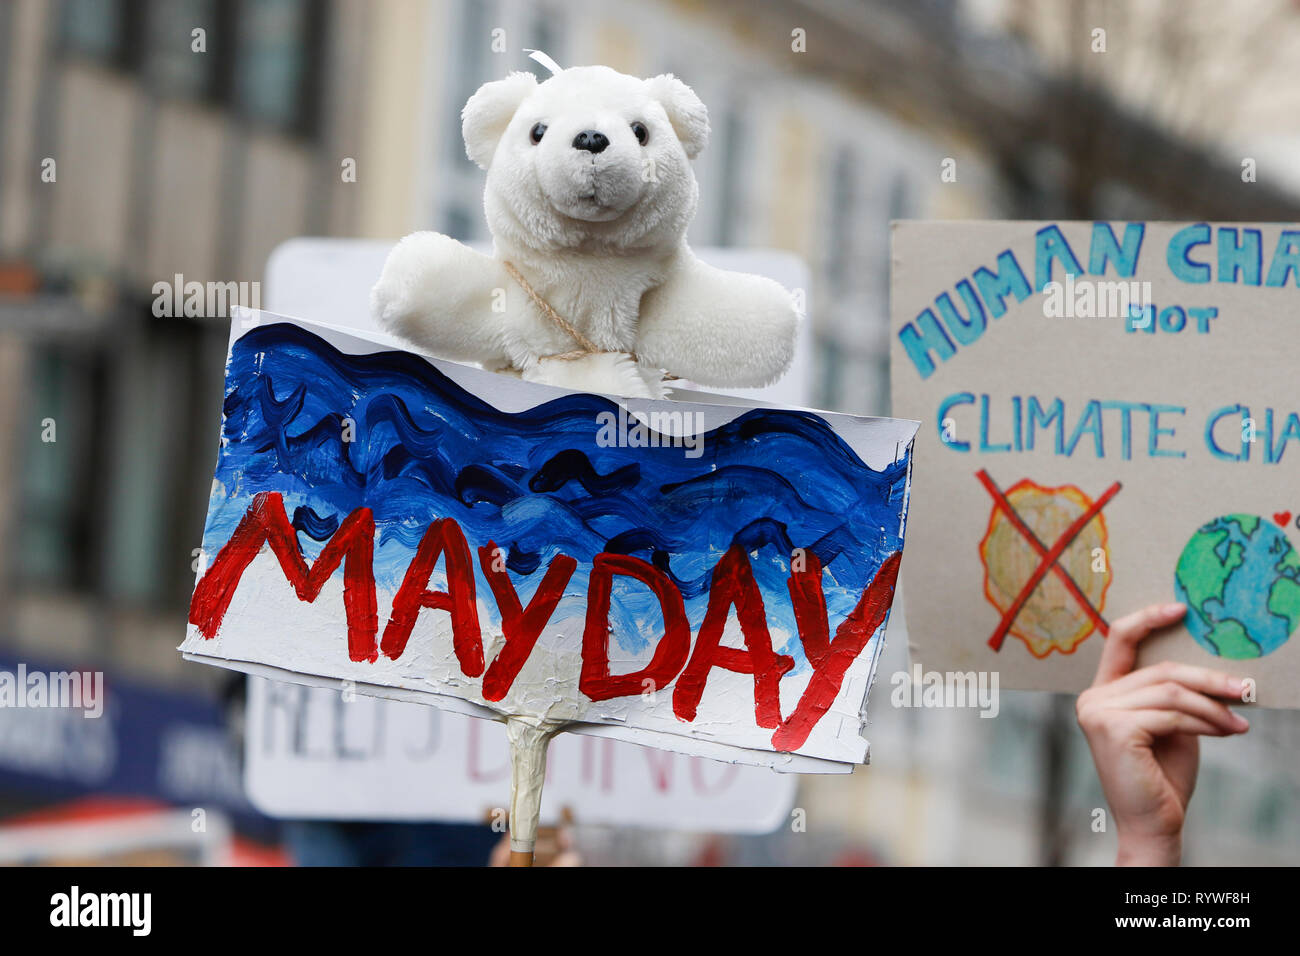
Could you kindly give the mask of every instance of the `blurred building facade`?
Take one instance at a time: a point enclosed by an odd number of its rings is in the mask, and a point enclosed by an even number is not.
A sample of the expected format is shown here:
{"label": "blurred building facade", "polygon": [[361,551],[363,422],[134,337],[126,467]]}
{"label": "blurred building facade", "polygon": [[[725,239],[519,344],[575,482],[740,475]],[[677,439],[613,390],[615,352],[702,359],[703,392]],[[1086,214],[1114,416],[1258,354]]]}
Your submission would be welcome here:
{"label": "blurred building facade", "polygon": [[[175,686],[212,686],[220,675],[182,663],[177,654],[210,485],[228,323],[222,315],[155,316],[156,282],[258,282],[271,248],[296,235],[391,237],[427,227],[466,239],[483,238],[482,175],[464,155],[458,112],[479,84],[522,68],[547,74],[522,51],[540,48],[564,66],[599,62],[638,75],[675,72],[710,106],[712,140],[697,162],[702,204],[690,236],[696,244],[773,247],[796,252],[810,264],[820,406],[873,415],[888,413],[888,221],[910,218],[1141,216],[1180,209],[1177,196],[1134,164],[1090,170],[1088,204],[1064,202],[1076,185],[1068,139],[1043,123],[1027,97],[1011,96],[1006,111],[969,121],[995,62],[1010,94],[1031,76],[1063,77],[1073,68],[1026,26],[1069,32],[1071,23],[1044,7],[991,3],[793,0],[13,0],[0,8],[0,539],[14,543],[0,551],[0,641],[10,653],[102,663]],[[889,676],[907,667],[904,641],[890,644],[871,708],[874,766],[851,776],[806,780],[801,800],[809,828],[759,841],[709,841],[639,834],[591,834],[593,855],[617,862],[727,859],[758,862],[1034,863],[1050,829],[1071,862],[1108,862],[1114,836],[1092,831],[1093,809],[1104,805],[1077,732],[1047,748],[1043,729],[1059,726],[1069,704],[1045,695],[1004,694],[1000,718],[889,707]],[[1190,862],[1296,862],[1300,857],[1296,723],[1262,714],[1257,756],[1209,747],[1188,844]],[[1044,762],[1065,754],[1056,792],[1043,794]],[[1171,133],[1129,116],[1125,126],[1162,145]],[[916,66],[872,73],[891,53]],[[1262,760],[1278,747],[1288,760]]]}
{"label": "blurred building facade", "polygon": [[133,669],[176,670],[176,662],[158,651],[175,642],[176,615],[192,582],[219,407],[226,332],[219,317],[154,315],[155,282],[257,280],[270,248],[291,234],[355,231],[357,192],[345,190],[337,174],[340,143],[354,141],[365,114],[353,91],[363,88],[363,4],[166,2],[21,0],[3,8],[3,165],[0,169],[0,250],[24,288],[8,290],[4,340],[8,462],[0,488],[0,512],[9,531],[4,570],[10,641],[34,650],[108,656]]}

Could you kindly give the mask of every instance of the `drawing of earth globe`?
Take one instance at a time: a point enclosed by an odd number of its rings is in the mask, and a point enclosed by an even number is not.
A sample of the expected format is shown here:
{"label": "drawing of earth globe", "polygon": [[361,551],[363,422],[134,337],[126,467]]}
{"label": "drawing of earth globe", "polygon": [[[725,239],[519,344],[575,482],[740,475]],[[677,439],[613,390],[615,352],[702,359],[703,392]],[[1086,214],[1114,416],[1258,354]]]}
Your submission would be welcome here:
{"label": "drawing of earth globe", "polygon": [[1186,627],[1201,646],[1214,655],[1234,659],[1258,657],[1271,653],[1285,643],[1300,621],[1300,557],[1284,533],[1257,515],[1231,514],[1215,518],[1198,529],[1185,546],[1175,568],[1175,589],[1178,599],[1187,605]]}

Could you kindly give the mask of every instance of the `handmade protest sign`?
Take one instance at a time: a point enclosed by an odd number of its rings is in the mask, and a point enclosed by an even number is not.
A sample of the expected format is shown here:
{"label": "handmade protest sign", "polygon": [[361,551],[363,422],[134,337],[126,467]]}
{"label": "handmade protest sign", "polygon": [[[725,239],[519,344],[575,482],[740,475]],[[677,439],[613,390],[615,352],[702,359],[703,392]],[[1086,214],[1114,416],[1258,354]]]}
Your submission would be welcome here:
{"label": "handmade protest sign", "polygon": [[1090,683],[1111,619],[1153,602],[1182,601],[1189,607],[1185,625],[1143,642],[1140,664],[1165,659],[1211,666],[1254,679],[1259,703],[1300,706],[1300,642],[1291,638],[1300,620],[1300,406],[1293,363],[1300,352],[1300,231],[1282,225],[1072,222],[899,222],[892,228],[892,383],[894,412],[923,419],[916,513],[909,527],[908,622],[913,656],[928,670],[999,670],[1003,687],[1077,691]]}
{"label": "handmade protest sign", "polygon": [[[295,819],[499,822],[511,775],[505,731],[499,724],[412,703],[363,696],[347,697],[335,690],[251,678],[249,685],[248,727],[245,736],[244,783],[251,804],[270,816]],[[559,824],[567,812],[575,823],[730,833],[768,833],[789,820],[798,778],[763,768],[716,761],[589,735],[561,734],[549,746],[541,823]]]}
{"label": "handmade protest sign", "polygon": [[[540,782],[546,737],[559,728],[797,772],[843,771],[867,758],[863,712],[901,559],[916,423],[737,405],[616,400],[533,384],[425,357],[330,327],[260,314],[233,321],[220,450],[184,653],[189,658],[269,676],[430,703],[473,716],[506,719],[516,752],[535,755],[518,773]],[[540,793],[526,794],[534,819]]]}

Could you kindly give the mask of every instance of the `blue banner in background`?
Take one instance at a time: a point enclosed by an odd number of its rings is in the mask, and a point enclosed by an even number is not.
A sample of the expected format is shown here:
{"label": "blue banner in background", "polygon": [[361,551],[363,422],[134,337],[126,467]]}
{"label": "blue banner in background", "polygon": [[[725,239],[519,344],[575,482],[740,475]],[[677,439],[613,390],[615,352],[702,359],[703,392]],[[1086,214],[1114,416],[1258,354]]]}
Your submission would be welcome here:
{"label": "blue banner in background", "polygon": [[[27,706],[35,700],[30,694],[21,702],[5,696],[0,707],[0,790],[59,800],[94,794],[145,797],[183,808],[218,809],[228,814],[242,830],[263,834],[274,833],[277,824],[252,809],[242,787],[242,746],[228,728],[222,706],[214,699],[162,690],[104,674],[102,715],[90,718],[82,708],[71,706]],[[0,679],[13,687],[21,672],[29,686],[70,670],[65,663],[23,661],[0,655]]]}

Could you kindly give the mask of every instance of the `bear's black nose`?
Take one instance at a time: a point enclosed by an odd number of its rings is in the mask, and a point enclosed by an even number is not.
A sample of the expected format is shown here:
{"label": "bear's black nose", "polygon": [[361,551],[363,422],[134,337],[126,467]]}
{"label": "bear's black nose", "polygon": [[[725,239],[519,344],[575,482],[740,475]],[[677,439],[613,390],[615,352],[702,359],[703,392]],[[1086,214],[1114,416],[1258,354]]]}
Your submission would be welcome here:
{"label": "bear's black nose", "polygon": [[572,144],[574,148],[598,154],[608,147],[609,141],[605,135],[595,130],[586,130],[577,134]]}

